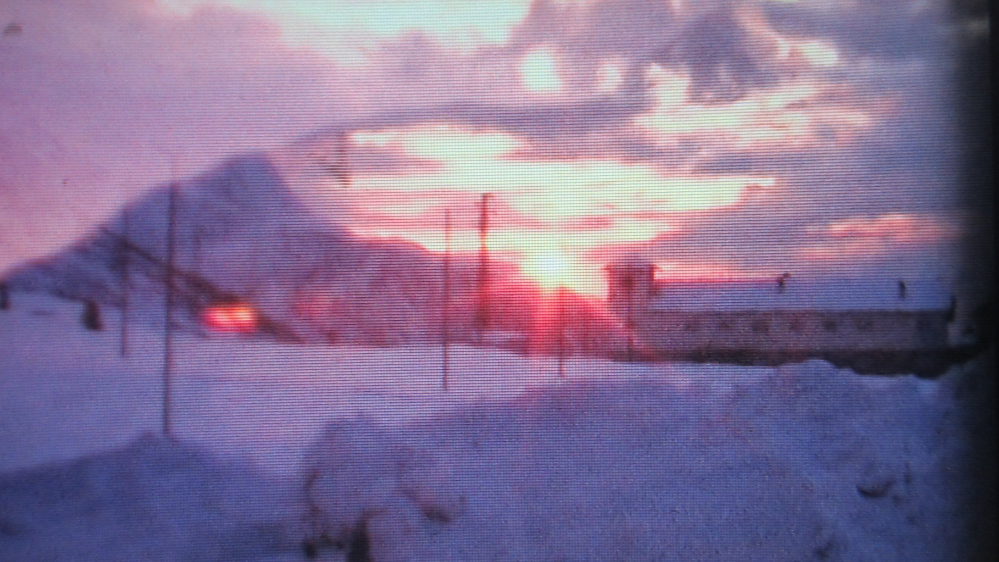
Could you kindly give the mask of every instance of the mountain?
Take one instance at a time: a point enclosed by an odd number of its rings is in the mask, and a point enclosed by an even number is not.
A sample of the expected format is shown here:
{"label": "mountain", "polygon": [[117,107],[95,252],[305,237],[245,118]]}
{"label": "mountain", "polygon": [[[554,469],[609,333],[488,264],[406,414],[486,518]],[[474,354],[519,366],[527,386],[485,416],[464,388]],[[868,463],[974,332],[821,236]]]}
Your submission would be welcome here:
{"label": "mountain", "polygon": [[[439,337],[442,288],[442,260],[412,243],[361,239],[327,219],[317,216],[293,193],[268,155],[260,153],[231,158],[211,171],[188,181],[174,183],[174,279],[178,309],[174,321],[194,329],[199,311],[209,304],[238,301],[252,303],[263,316],[265,331],[285,339],[300,341],[360,341],[385,345]],[[121,213],[66,250],[16,269],[5,281],[13,289],[44,291],[68,298],[93,301],[118,308],[125,302],[124,284],[127,265],[130,313],[142,318],[162,320],[167,272],[168,221],[171,200],[169,184],[123,209]],[[452,272],[456,320],[466,317],[475,272],[471,264],[457,261]]]}

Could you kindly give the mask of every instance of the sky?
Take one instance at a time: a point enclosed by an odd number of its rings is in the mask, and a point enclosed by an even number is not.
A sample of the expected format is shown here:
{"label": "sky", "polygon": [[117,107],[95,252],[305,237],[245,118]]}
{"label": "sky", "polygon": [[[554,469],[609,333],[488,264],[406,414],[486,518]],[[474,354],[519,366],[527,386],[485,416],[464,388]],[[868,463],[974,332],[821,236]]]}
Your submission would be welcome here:
{"label": "sky", "polygon": [[188,177],[211,168],[228,156],[256,150],[273,151],[286,161],[311,162],[312,171],[347,166],[349,187],[334,174],[288,171],[294,188],[330,217],[362,235],[403,238],[442,252],[444,213],[451,210],[455,251],[475,251],[480,196],[490,192],[490,248],[546,287],[562,285],[595,294],[602,290],[601,266],[632,257],[655,262],[663,278],[731,279],[834,275],[918,277],[955,276],[957,248],[976,210],[964,208],[958,194],[954,40],[960,30],[941,0],[366,0],[6,0],[0,11],[0,272],[65,247],[129,202],[173,177]]}

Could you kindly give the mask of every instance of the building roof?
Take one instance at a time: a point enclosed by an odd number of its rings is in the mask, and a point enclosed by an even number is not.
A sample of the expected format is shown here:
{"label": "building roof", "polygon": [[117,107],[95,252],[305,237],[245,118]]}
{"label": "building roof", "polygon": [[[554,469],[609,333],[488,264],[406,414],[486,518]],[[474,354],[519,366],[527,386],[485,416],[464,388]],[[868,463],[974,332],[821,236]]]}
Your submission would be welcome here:
{"label": "building roof", "polygon": [[898,279],[877,279],[808,280],[792,278],[786,280],[783,290],[779,290],[777,281],[727,282],[663,282],[657,284],[657,292],[650,304],[651,310],[709,311],[822,310],[835,311],[858,310],[946,310],[951,304],[951,291],[943,281],[931,279],[905,280],[905,297],[902,298]]}

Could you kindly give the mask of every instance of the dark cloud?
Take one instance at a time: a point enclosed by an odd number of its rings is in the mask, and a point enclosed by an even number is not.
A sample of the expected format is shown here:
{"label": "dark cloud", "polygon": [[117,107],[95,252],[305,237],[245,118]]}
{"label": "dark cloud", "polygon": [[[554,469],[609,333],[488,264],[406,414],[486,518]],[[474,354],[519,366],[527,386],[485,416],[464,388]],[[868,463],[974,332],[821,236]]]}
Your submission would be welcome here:
{"label": "dark cloud", "polygon": [[560,143],[569,148],[579,136],[613,129],[626,125],[639,113],[649,107],[649,99],[625,95],[614,95],[575,103],[559,103],[555,102],[521,105],[481,102],[464,102],[386,110],[370,117],[340,120],[335,124],[320,130],[319,135],[331,135],[345,130],[384,129],[436,122],[444,122],[466,125],[473,129],[500,130],[537,139],[541,142]]}
{"label": "dark cloud", "polygon": [[690,71],[692,82],[692,100],[708,104],[734,101],[742,97],[748,90],[773,85],[780,78],[769,59],[773,53],[753,40],[730,6],[698,15],[684,25],[669,46],[655,55],[656,62],[662,62],[666,66],[683,68]]}
{"label": "dark cloud", "polygon": [[743,174],[759,173],[763,167],[772,168],[773,164],[770,157],[757,154],[733,152],[700,163],[696,168],[697,173],[708,175]]}
{"label": "dark cloud", "polygon": [[19,23],[15,22],[10,22],[3,28],[2,35],[4,37],[12,37],[20,35],[23,33],[23,28]]}
{"label": "dark cloud", "polygon": [[[349,168],[350,173],[358,175],[374,175],[403,176],[417,174],[434,173],[440,171],[444,164],[438,160],[415,157],[401,150],[388,147],[352,146],[347,149],[342,164],[345,168]],[[336,151],[319,152],[314,150],[310,155],[318,168],[325,173],[333,173],[336,166],[341,163],[337,161],[339,156]]]}
{"label": "dark cloud", "polygon": [[675,12],[668,2],[647,0],[605,0],[583,5],[560,5],[547,1],[535,2],[525,22],[518,29],[511,44],[521,47],[547,43],[557,44],[571,59],[574,67],[592,71],[600,61],[615,57],[628,61],[624,88],[645,88],[644,71],[651,62],[690,73],[693,81],[693,97],[699,101],[713,103],[735,100],[751,89],[773,84],[779,77],[770,61],[774,47],[753,36],[740,15],[740,3],[715,0],[694,3],[682,12]]}
{"label": "dark cloud", "polygon": [[778,30],[794,35],[831,40],[852,55],[878,57],[890,59],[945,58],[949,56],[946,47],[949,30],[947,23],[947,3],[918,0],[865,0],[857,2],[830,3],[823,6],[808,2],[772,2],[764,4],[767,16]]}
{"label": "dark cloud", "polygon": [[[425,34],[415,33],[384,43],[371,55],[386,86],[370,92],[373,118],[344,126],[387,127],[434,120],[454,121],[476,127],[497,128],[539,139],[573,144],[582,134],[624,126],[653,105],[647,71],[652,63],[690,76],[692,101],[712,105],[732,102],[761,89],[771,88],[801,72],[778,60],[778,44],[757,27],[771,25],[805,39],[826,37],[849,50],[854,45],[839,35],[850,35],[849,28],[868,25],[873,13],[885,15],[900,6],[882,2],[873,7],[859,6],[854,9],[823,10],[802,2],[786,8],[772,8],[773,2],[735,2],[716,0],[695,3],[679,14],[667,2],[656,0],[607,0],[580,4],[537,0],[505,45],[487,46],[468,52],[458,52]],[[560,57],[566,91],[553,100],[532,99],[517,88],[516,71],[519,58],[537,47],[550,48]],[[898,35],[926,47],[942,24],[938,13],[911,9],[912,15]],[[607,62],[619,65],[623,73],[621,85],[612,93],[581,96],[581,92],[594,89],[598,68]],[[867,84],[882,91],[890,86],[896,69],[888,68],[872,79],[888,83]],[[836,80],[862,85],[873,78],[840,70]],[[831,21],[835,35],[821,27]],[[797,29],[815,20],[815,29]],[[878,45],[895,40],[888,36]],[[926,51],[939,56],[940,49]]]}

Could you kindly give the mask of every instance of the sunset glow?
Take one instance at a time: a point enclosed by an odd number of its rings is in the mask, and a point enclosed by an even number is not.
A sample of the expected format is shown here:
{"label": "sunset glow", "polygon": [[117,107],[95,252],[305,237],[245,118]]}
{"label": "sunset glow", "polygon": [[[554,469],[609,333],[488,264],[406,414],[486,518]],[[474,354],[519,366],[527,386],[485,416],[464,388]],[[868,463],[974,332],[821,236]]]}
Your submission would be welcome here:
{"label": "sunset glow", "polygon": [[557,288],[571,286],[574,272],[574,264],[570,257],[557,251],[548,251],[533,255],[525,259],[522,264],[522,269],[525,274],[536,281],[544,289],[549,290]]}
{"label": "sunset glow", "polygon": [[412,240],[435,252],[443,251],[442,218],[446,207],[456,212],[453,249],[471,253],[477,246],[477,205],[482,193],[493,194],[489,239],[490,250],[506,255],[520,256],[522,272],[548,287],[553,282],[543,263],[551,260],[556,244],[566,248],[558,252],[574,266],[562,275],[563,285],[594,294],[602,291],[601,264],[585,256],[607,244],[648,242],[671,229],[669,215],[735,206],[748,188],[775,189],[774,177],[724,174],[698,174],[656,166],[595,157],[564,160],[529,157],[534,147],[529,139],[496,131],[434,124],[400,129],[362,130],[352,132],[352,158],[362,162],[370,151],[387,151],[400,161],[428,159],[436,164],[430,169],[417,167],[383,173],[379,168],[354,172],[350,190],[326,190],[323,195],[328,206],[357,208],[358,216],[352,227],[361,235]]}
{"label": "sunset glow", "polygon": [[[952,209],[955,156],[945,49],[931,49],[947,25],[942,8],[924,3],[911,9],[878,4],[747,0],[734,3],[640,2],[615,5],[592,0],[456,2],[442,0],[370,1],[171,0],[151,3],[108,0],[102,18],[81,9],[57,13],[17,0],[17,10],[0,9],[0,15],[24,31],[1,38],[5,107],[16,108],[5,126],[0,172],[3,269],[63,247],[121,208],[171,179],[192,181],[234,155],[261,152],[276,166],[281,183],[318,217],[360,236],[407,240],[435,253],[443,252],[443,215],[451,210],[454,252],[477,251],[480,198],[492,193],[488,237],[491,251],[543,285],[559,283],[598,295],[603,290],[601,267],[619,252],[706,272],[720,265],[745,275],[782,270],[822,270],[827,262],[862,255],[888,263],[914,245],[942,254],[963,237]],[[565,275],[547,271],[554,251],[571,265]],[[917,268],[945,267],[934,259]],[[83,52],[78,45],[107,45]]]}

